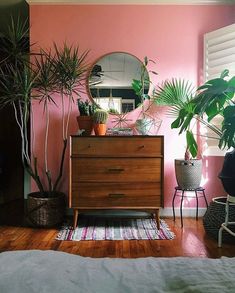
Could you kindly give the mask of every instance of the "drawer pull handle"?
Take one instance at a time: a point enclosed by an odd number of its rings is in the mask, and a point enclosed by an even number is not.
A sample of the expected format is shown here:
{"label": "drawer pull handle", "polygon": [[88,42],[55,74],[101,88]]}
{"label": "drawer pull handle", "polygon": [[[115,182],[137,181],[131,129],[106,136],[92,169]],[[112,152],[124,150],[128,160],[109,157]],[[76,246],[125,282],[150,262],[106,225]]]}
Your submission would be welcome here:
{"label": "drawer pull handle", "polygon": [[125,194],[119,193],[110,193],[109,196],[111,198],[121,198],[125,196]]}
{"label": "drawer pull handle", "polygon": [[145,146],[144,145],[140,145],[139,148],[139,149],[143,149]]}
{"label": "drawer pull handle", "polygon": [[111,172],[122,172],[126,170],[122,168],[121,168],[109,168],[108,171]]}

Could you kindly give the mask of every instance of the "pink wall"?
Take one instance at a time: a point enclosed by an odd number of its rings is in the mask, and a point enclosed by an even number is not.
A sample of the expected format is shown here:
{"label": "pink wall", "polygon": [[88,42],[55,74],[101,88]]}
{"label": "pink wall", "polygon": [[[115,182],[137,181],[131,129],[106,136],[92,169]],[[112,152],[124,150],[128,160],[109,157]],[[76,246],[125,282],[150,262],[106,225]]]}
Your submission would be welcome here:
{"label": "pink wall", "polygon": [[[45,48],[51,47],[53,42],[61,45],[65,40],[69,43],[79,44],[82,51],[90,48],[90,61],[92,62],[103,54],[115,51],[125,51],[133,54],[141,59],[145,56],[158,61],[154,69],[160,74],[156,77],[152,79],[155,84],[162,80],[172,77],[180,77],[192,80],[195,84],[200,83],[202,74],[202,42],[204,33],[233,23],[234,19],[234,8],[230,6],[217,6],[179,5],[175,6],[165,5],[72,5],[31,5],[30,10],[31,32],[31,42]],[[178,137],[177,132],[170,129],[170,120],[164,116],[160,108],[157,114],[164,118],[160,133],[165,135],[165,206],[170,206],[173,189],[176,184],[174,174],[174,158],[183,157],[184,145],[182,139]],[[206,188],[209,200],[215,196],[221,195],[223,190],[217,176],[221,166],[222,158],[205,158],[208,162],[208,166],[204,173],[208,178]],[[52,158],[51,162],[54,172],[58,167],[57,155],[58,149],[58,140],[60,136],[60,125],[58,121],[58,108],[54,107],[52,110],[54,114],[52,122],[53,130],[51,140],[53,144],[51,151]],[[42,130],[42,112],[37,105],[35,108],[36,130],[41,136]],[[78,112],[75,105],[73,111],[70,132],[72,135],[77,131],[76,118]],[[68,164],[66,164],[65,176],[61,189],[68,194]],[[37,143],[37,151],[41,157],[41,138]]]}

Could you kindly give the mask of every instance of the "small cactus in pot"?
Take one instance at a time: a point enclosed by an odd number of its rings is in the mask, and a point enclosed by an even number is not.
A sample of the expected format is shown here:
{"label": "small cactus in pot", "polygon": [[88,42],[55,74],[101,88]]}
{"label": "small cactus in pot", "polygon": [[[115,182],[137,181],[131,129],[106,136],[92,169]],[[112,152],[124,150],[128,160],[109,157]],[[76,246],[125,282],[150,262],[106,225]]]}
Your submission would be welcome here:
{"label": "small cactus in pot", "polygon": [[106,128],[107,130],[106,124],[108,117],[108,112],[104,110],[100,109],[97,109],[93,115],[94,129],[96,135],[105,135],[106,133]]}

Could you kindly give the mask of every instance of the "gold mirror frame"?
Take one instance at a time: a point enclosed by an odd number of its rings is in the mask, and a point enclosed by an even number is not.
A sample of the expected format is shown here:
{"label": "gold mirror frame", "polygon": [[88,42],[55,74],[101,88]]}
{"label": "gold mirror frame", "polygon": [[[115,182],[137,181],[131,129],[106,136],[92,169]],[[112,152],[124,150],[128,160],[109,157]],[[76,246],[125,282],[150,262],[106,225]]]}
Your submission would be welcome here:
{"label": "gold mirror frame", "polygon": [[[106,110],[110,113],[119,114],[130,112],[138,107],[141,102],[141,98],[136,94],[131,85],[134,78],[135,79],[140,80],[140,78],[143,62],[134,55],[126,52],[118,51],[117,52],[113,52],[103,55],[94,62],[91,67],[87,79],[87,90],[89,97],[92,102],[98,104],[102,108]],[[148,74],[147,69],[145,74]]]}

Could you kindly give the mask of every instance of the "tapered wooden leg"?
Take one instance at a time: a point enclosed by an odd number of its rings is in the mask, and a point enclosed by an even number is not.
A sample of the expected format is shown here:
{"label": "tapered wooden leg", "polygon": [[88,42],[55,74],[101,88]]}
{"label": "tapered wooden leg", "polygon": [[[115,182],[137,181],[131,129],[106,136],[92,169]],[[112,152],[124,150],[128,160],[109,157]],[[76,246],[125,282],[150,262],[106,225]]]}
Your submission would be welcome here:
{"label": "tapered wooden leg", "polygon": [[157,227],[159,231],[160,228],[160,222],[159,209],[157,209],[156,212],[155,216],[156,216]]}
{"label": "tapered wooden leg", "polygon": [[74,222],[73,226],[74,230],[76,229],[78,218],[78,210],[76,209],[74,209]]}

